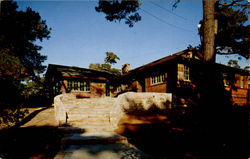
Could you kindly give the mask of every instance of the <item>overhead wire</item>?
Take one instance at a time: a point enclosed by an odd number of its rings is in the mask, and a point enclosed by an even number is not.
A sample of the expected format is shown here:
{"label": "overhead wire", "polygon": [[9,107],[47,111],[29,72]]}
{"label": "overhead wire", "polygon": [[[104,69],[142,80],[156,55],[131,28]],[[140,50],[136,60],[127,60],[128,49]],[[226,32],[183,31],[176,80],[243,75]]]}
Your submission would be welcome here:
{"label": "overhead wire", "polygon": [[194,32],[192,30],[186,29],[178,26],[170,23],[162,19],[147,11],[145,9],[139,8],[141,10],[145,13],[153,17],[161,22],[173,27],[183,30],[189,32]]}
{"label": "overhead wire", "polygon": [[184,20],[186,20],[188,19],[175,13],[168,9],[157,4],[153,2],[149,2],[152,4],[162,9],[171,14],[175,15],[175,16],[180,18]]}

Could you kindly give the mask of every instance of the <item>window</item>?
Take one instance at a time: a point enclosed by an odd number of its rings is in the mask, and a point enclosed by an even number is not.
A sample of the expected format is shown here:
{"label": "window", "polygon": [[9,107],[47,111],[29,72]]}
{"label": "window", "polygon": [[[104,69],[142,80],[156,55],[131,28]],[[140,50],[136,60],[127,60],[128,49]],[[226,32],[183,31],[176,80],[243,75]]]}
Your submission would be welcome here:
{"label": "window", "polygon": [[67,80],[69,81],[67,81],[67,86],[68,90],[71,90],[72,88],[72,81]]}
{"label": "window", "polygon": [[60,81],[62,80],[58,81],[54,84],[53,89],[54,94],[59,94],[61,91],[62,81]]}
{"label": "window", "polygon": [[240,88],[244,88],[244,77],[242,76],[240,76]]}
{"label": "window", "polygon": [[55,93],[57,94],[59,91],[59,83],[57,81],[55,84]]}
{"label": "window", "polygon": [[78,82],[77,81],[73,81],[74,83],[73,89],[76,90],[78,90],[79,86],[78,88]]}
{"label": "window", "polygon": [[188,66],[184,65],[184,79],[185,81],[189,81],[190,79],[190,70]]}
{"label": "window", "polygon": [[67,80],[67,86],[68,90],[73,90],[80,91],[89,92],[90,90],[90,83],[89,81],[77,80]]}
{"label": "window", "polygon": [[121,92],[121,86],[118,86],[116,87],[114,92]]}
{"label": "window", "polygon": [[161,75],[156,75],[151,77],[151,85],[162,83],[165,81],[165,75],[163,74],[159,74]]}
{"label": "window", "polygon": [[228,74],[224,73],[223,74],[223,78],[224,86],[229,86],[229,79]]}

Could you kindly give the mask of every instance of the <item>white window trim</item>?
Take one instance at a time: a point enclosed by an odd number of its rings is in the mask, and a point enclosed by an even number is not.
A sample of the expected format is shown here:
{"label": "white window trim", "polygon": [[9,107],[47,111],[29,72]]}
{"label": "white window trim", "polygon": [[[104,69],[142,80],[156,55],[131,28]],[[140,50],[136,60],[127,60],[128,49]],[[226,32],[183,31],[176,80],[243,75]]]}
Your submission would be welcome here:
{"label": "white window trim", "polygon": [[240,76],[240,88],[244,88],[244,76]]}
{"label": "white window trim", "polygon": [[[91,85],[90,81],[82,80],[67,80],[67,83],[71,83],[67,85],[67,89],[68,88],[72,91],[77,92],[90,92],[90,83]],[[69,87],[69,85],[71,85],[70,88]],[[76,85],[77,87],[77,88],[75,87]]]}
{"label": "white window trim", "polygon": [[165,82],[165,73],[157,75],[155,75],[151,76],[150,79],[150,83],[151,85],[155,85],[160,84]]}
{"label": "white window trim", "polygon": [[[184,78],[183,76],[184,81],[190,81],[190,67],[189,67],[186,65],[184,65]],[[185,74],[188,73],[188,75]],[[187,77],[189,78],[186,78]]]}

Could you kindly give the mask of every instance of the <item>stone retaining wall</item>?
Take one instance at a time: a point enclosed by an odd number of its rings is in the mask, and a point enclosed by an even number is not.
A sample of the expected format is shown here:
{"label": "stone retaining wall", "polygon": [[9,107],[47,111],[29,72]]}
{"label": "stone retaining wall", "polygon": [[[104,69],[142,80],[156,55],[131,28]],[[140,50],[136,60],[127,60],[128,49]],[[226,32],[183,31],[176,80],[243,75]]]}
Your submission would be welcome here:
{"label": "stone retaining wall", "polygon": [[146,92],[138,93],[132,92],[128,92],[118,96],[111,110],[110,115],[110,122],[112,126],[117,126],[120,120],[125,113],[134,112],[144,112],[150,110],[148,109],[153,109],[164,110],[171,109],[172,98],[172,94],[170,93],[150,93]]}
{"label": "stone retaining wall", "polygon": [[72,94],[63,94],[56,96],[54,99],[54,101],[55,117],[58,124],[58,125],[62,125],[66,123],[67,122],[66,119],[67,121],[66,112],[67,112],[66,108],[71,106],[68,104],[66,104],[66,101],[72,101],[76,100],[76,96]]}
{"label": "stone retaining wall", "polygon": [[[112,102],[108,103],[112,105],[109,109],[107,116],[108,115],[109,116],[110,126],[115,127],[117,127],[120,119],[125,113],[134,112],[143,112],[147,111],[151,109],[155,109],[162,110],[171,109],[172,98],[172,94],[170,93],[150,93],[146,92],[140,93],[131,92],[127,92],[118,96],[117,98],[113,98],[115,102]],[[55,113],[56,121],[58,122],[59,126],[67,123],[67,118],[68,118],[67,114],[69,114],[72,109],[80,109],[81,105],[83,105],[83,99],[76,99],[76,96],[72,94],[62,94],[60,95],[59,95],[54,98],[55,108]],[[92,98],[90,99],[84,99],[85,103],[84,104],[89,100],[89,105],[93,104],[94,100],[98,100],[98,105],[107,105],[107,100],[107,99],[103,98],[99,98],[97,99]]]}

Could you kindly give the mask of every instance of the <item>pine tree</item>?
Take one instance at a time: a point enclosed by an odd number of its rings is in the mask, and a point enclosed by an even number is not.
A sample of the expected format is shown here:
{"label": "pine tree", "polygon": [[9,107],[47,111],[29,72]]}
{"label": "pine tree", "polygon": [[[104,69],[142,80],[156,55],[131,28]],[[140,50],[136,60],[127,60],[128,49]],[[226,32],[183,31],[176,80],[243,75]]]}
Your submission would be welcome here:
{"label": "pine tree", "polygon": [[23,85],[24,81],[34,80],[39,82],[38,75],[45,71],[46,66],[41,64],[48,58],[38,52],[43,48],[42,47],[34,43],[38,40],[49,39],[49,35],[51,30],[46,24],[46,21],[41,19],[39,13],[34,11],[30,8],[27,8],[26,11],[18,11],[17,9],[18,7],[16,2],[10,1],[1,1],[0,28],[0,88],[0,106],[5,106],[16,105],[21,97],[20,95],[23,89]]}

